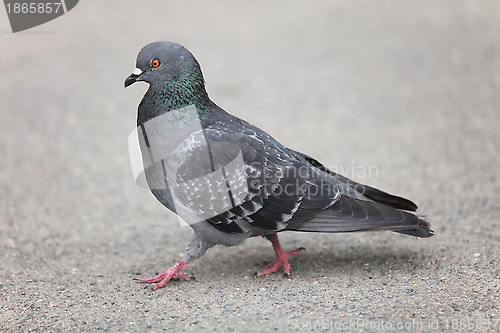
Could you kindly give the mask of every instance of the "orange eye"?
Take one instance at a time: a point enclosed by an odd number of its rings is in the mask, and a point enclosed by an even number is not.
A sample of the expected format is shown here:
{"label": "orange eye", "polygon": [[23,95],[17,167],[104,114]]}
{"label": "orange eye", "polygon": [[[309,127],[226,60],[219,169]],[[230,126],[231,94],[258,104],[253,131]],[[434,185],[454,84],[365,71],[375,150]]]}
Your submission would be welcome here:
{"label": "orange eye", "polygon": [[156,68],[160,66],[160,61],[157,59],[153,59],[151,63],[152,67]]}

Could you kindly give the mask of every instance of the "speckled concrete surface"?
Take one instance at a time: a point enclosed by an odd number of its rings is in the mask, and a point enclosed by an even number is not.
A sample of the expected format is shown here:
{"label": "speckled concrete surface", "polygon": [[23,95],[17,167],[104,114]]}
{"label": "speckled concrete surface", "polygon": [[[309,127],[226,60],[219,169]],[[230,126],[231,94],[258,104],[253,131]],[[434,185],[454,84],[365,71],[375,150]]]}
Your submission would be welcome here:
{"label": "speckled concrete surface", "polygon": [[[12,34],[6,19],[0,22],[1,73],[0,124],[0,331],[202,331],[299,331],[341,329],[352,331],[395,330],[421,331],[473,329],[499,330],[499,236],[500,156],[500,4],[496,1],[413,1],[307,1],[237,3],[233,1],[188,3],[161,1],[83,1],[65,16],[24,33]],[[134,67],[136,54],[144,44],[157,40],[172,40],[186,45],[201,62],[211,99],[230,112],[260,126],[288,146],[307,153],[355,179],[416,201],[420,212],[432,222],[436,235],[431,239],[419,240],[392,233],[328,234],[285,233],[281,236],[284,248],[307,247],[306,251],[291,259],[293,277],[286,279],[281,274],[255,279],[258,261],[273,259],[272,247],[262,238],[251,239],[236,248],[216,247],[184,270],[197,277],[193,282],[175,281],[155,292],[131,280],[164,270],[178,260],[191,234],[146,191],[135,185],[129,162],[127,139],[135,124],[136,108],[147,86],[142,83],[125,90],[122,83]]]}

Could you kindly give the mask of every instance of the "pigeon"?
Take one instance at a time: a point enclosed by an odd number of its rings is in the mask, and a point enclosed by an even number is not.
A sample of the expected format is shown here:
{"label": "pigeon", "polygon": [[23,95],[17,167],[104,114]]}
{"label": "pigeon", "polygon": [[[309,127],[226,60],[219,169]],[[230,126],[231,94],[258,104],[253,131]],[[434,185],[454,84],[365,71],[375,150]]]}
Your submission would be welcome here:
{"label": "pigeon", "polygon": [[331,233],[386,230],[422,238],[432,237],[433,233],[428,222],[416,215],[417,205],[411,201],[356,182],[330,170],[313,157],[286,147],[262,130],[241,119],[226,112],[209,98],[200,65],[193,55],[183,46],[174,42],[160,41],[143,46],[137,57],[135,70],[124,81],[125,88],[140,80],[148,83],[149,87],[138,107],[137,126],[144,176],[152,193],[164,206],[190,225],[194,233],[187,246],[183,259],[164,272],[151,278],[137,279],[143,283],[155,283],[153,290],[162,287],[173,278],[192,279],[189,275],[180,271],[188,264],[204,255],[208,249],[216,245],[237,246],[250,237],[261,236],[270,240],[277,258],[255,274],[261,276],[276,272],[282,267],[286,276],[290,274],[289,256],[299,254],[303,248],[287,252],[281,247],[277,233],[284,231]]}

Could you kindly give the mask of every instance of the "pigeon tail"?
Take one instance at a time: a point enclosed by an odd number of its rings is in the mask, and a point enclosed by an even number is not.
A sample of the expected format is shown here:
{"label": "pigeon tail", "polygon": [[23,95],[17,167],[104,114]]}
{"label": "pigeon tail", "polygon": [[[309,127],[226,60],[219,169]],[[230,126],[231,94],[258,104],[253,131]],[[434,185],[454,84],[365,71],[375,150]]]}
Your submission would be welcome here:
{"label": "pigeon tail", "polygon": [[426,221],[419,217],[419,227],[413,230],[409,230],[395,231],[402,234],[414,236],[420,238],[427,238],[431,237],[435,234],[434,233],[430,226],[430,223]]}
{"label": "pigeon tail", "polygon": [[404,234],[424,238],[433,236],[433,233],[428,222],[407,211],[397,209],[380,203],[356,199],[341,195],[338,201],[332,206],[318,213],[312,218],[306,221],[294,220],[290,221],[286,229],[296,231],[337,233],[342,232],[377,231],[393,231]]}

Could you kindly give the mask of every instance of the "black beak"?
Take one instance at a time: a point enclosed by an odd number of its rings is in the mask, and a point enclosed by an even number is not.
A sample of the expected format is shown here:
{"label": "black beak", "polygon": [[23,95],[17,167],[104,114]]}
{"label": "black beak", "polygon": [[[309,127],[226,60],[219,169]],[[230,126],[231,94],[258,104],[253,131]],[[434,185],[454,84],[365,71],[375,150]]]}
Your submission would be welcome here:
{"label": "black beak", "polygon": [[125,88],[131,85],[136,82],[137,82],[137,80],[140,75],[135,74],[131,74],[131,75],[127,77],[124,83],[124,86]]}

